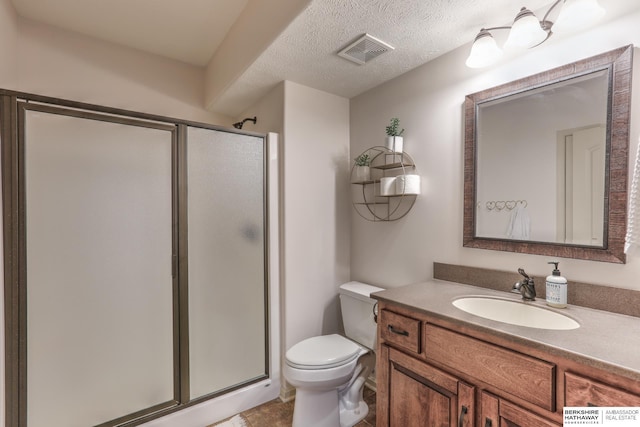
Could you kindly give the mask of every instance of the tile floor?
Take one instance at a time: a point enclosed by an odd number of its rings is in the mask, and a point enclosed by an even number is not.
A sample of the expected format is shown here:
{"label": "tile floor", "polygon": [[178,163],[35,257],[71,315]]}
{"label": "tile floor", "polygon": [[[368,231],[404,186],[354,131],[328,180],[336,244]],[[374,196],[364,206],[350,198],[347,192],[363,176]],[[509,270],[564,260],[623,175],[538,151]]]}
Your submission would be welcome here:
{"label": "tile floor", "polygon": [[[277,399],[246,411],[240,414],[245,420],[248,427],[291,427],[294,405],[294,401],[284,403],[279,399]],[[375,392],[365,387],[364,392],[364,398],[369,406],[369,412],[366,418],[353,427],[375,427],[376,411],[375,407],[376,401],[376,396]],[[227,420],[225,420],[208,427],[214,427]]]}

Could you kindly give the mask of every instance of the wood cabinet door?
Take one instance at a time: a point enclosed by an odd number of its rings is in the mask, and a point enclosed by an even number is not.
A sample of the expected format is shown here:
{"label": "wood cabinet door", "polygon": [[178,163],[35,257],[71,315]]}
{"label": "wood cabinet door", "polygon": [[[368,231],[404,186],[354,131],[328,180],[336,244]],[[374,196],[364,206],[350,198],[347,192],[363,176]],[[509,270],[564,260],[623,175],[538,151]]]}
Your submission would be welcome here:
{"label": "wood cabinet door", "polygon": [[389,349],[388,377],[389,385],[387,398],[389,427],[474,427],[474,388],[460,381],[456,378],[425,363],[393,349]]}
{"label": "wood cabinet door", "polygon": [[390,427],[416,427],[429,426],[448,427],[452,425],[451,409],[453,405],[452,396],[439,390],[420,379],[400,370],[393,369],[391,373],[390,398]]}
{"label": "wood cabinet door", "polygon": [[480,427],[499,427],[500,418],[499,409],[499,399],[495,396],[494,396],[484,391],[481,393],[480,412]]}

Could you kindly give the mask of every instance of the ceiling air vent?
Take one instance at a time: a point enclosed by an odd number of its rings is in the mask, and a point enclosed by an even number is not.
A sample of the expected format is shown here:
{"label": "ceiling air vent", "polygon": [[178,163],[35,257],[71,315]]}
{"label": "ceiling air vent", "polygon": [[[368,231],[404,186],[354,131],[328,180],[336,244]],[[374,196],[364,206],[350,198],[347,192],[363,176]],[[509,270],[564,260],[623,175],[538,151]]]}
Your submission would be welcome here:
{"label": "ceiling air vent", "polygon": [[388,44],[368,34],[366,34],[361,37],[337,53],[339,56],[346,59],[361,65],[365,64],[374,58],[388,51],[394,50],[394,48]]}

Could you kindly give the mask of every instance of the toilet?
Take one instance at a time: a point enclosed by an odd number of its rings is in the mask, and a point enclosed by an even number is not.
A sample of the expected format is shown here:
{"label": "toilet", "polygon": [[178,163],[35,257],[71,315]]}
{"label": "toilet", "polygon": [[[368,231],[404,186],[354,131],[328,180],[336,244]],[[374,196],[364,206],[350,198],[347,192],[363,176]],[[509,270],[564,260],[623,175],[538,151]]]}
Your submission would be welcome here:
{"label": "toilet", "polygon": [[288,382],[296,388],[296,394],[292,427],[352,427],[367,416],[368,406],[363,399],[363,385],[375,366],[376,325],[373,312],[376,301],[369,295],[384,289],[358,282],[348,282],[339,287],[339,295],[344,328],[347,338],[337,334],[318,336],[306,339],[294,345],[287,351],[283,373]]}

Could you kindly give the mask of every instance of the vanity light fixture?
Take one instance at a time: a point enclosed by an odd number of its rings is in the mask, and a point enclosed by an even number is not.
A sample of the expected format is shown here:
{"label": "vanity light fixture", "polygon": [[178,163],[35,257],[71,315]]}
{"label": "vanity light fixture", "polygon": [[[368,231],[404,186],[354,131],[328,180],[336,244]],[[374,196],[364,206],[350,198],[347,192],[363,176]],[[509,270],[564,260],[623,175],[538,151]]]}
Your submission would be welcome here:
{"label": "vanity light fixture", "polygon": [[[605,11],[596,0],[556,0],[547,11],[540,21],[533,12],[525,7],[522,7],[511,26],[506,26],[482,28],[476,37],[472,46],[470,54],[466,61],[466,65],[471,68],[480,68],[488,66],[496,62],[502,55],[502,51],[497,45],[490,31],[499,30],[510,30],[508,37],[504,45],[504,49],[526,49],[540,45],[553,34],[552,27],[556,31],[569,32],[579,28],[591,25],[603,16]],[[562,8],[555,23],[549,20],[549,14],[562,3]]]}

